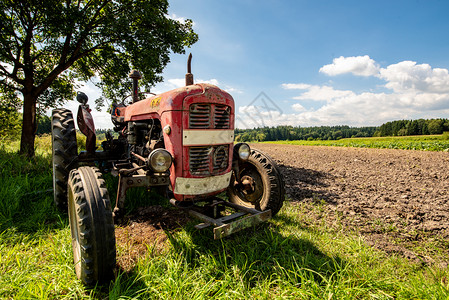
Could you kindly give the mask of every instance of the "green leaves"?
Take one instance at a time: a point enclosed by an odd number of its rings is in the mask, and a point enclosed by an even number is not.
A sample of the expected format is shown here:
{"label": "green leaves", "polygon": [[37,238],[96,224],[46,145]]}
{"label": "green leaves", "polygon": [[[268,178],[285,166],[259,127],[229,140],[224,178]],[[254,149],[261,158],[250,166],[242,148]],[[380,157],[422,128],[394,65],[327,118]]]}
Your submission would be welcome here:
{"label": "green leaves", "polygon": [[197,41],[198,37],[193,31],[191,21],[179,22],[168,17],[168,2],[164,0],[149,1],[145,0],[124,0],[118,1],[106,0],[76,1],[36,0],[22,1],[0,0],[0,59],[2,67],[0,71],[0,84],[9,89],[16,88],[23,93],[33,93],[46,107],[58,104],[58,98],[69,99],[74,95],[75,79],[85,81],[97,75],[102,81],[98,86],[103,90],[105,96],[118,100],[129,87],[125,82],[129,71],[134,68],[140,69],[144,77],[140,84],[147,88],[162,80],[160,74],[170,60],[169,53],[184,53],[184,48],[190,46]]}

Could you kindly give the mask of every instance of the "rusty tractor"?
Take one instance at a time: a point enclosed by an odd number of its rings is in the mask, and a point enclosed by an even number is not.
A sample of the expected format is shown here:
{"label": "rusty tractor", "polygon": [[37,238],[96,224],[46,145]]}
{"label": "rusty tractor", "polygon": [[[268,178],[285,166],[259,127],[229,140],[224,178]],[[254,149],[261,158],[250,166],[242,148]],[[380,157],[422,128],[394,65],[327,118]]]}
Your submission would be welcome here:
{"label": "rusty tractor", "polygon": [[[276,164],[269,156],[245,143],[234,144],[235,103],[231,95],[214,85],[199,83],[195,84],[190,69],[191,56],[189,56],[186,86],[141,100],[138,91],[138,81],[141,77],[139,71],[132,71],[129,77],[133,80],[132,103],[124,102],[112,105],[111,116],[116,137],[109,133],[101,144],[102,151],[97,151],[95,128],[85,93],[78,93],[77,99],[80,103],[77,116],[78,129],[86,136],[86,151],[78,152],[75,126],[72,111],[62,108],[52,110],[52,150],[54,201],[59,210],[68,211],[76,275],[86,286],[112,278],[116,260],[116,249],[114,227],[114,219],[123,216],[127,189],[138,187],[145,187],[159,193],[175,206],[185,210],[202,221],[196,228],[213,227],[214,238],[218,239],[267,220],[277,213],[282,206],[285,196],[283,179]],[[118,177],[117,197],[113,209],[103,175],[106,171]],[[224,192],[228,195],[223,199],[217,197]]]}

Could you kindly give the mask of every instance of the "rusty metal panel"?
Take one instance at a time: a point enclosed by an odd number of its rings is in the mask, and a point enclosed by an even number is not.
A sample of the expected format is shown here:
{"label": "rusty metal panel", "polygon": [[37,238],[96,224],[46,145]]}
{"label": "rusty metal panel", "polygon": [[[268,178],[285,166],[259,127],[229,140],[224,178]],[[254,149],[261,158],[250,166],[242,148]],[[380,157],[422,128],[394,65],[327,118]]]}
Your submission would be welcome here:
{"label": "rusty metal panel", "polygon": [[91,110],[86,106],[80,104],[77,115],[77,120],[78,126],[80,130],[86,137],[86,149],[88,153],[94,155],[96,146],[96,136],[94,122],[92,116],[90,112]]}

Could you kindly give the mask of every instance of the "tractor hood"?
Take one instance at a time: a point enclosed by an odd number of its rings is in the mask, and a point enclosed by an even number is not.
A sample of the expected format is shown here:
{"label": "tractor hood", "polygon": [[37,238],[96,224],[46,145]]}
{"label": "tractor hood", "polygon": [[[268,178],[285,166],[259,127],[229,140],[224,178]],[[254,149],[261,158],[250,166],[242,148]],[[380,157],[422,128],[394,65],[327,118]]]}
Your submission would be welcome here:
{"label": "tractor hood", "polygon": [[132,121],[136,121],[156,118],[160,119],[163,113],[169,111],[183,111],[189,108],[182,106],[186,105],[182,102],[186,97],[198,94],[206,94],[222,96],[222,98],[232,98],[228,93],[213,85],[207,84],[195,84],[176,89],[157,95],[142,100],[123,108],[118,108],[120,116],[124,116],[124,122]]}

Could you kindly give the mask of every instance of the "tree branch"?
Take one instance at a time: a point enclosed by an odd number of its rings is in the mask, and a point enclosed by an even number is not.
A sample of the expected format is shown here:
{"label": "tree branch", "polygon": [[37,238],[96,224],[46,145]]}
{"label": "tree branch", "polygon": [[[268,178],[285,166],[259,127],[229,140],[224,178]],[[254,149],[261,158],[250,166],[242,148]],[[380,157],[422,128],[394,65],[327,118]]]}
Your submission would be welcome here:
{"label": "tree branch", "polygon": [[83,11],[86,11],[91,5],[95,0],[89,0],[87,4],[84,6]]}
{"label": "tree branch", "polygon": [[[69,33],[66,37],[63,48],[61,56],[60,63],[61,63],[65,60],[69,48],[72,35],[73,34],[74,26],[70,26],[70,28],[71,28]],[[68,10],[71,5],[71,0],[66,0],[66,9]],[[78,4],[79,6],[79,1]]]}
{"label": "tree branch", "polygon": [[19,88],[13,85],[12,85],[5,80],[0,80],[0,85],[2,85],[9,89],[21,92],[23,91]]}
{"label": "tree branch", "polygon": [[2,43],[2,47],[4,51],[1,51],[4,56],[8,59],[15,63],[17,62],[17,60],[12,53],[12,50],[10,46],[9,45],[11,44],[7,42],[9,41],[5,41]]}
{"label": "tree branch", "polygon": [[73,29],[71,29],[69,33],[66,37],[62,51],[60,61],[59,59],[59,64],[64,64],[67,57],[70,46],[71,38],[72,40]]}
{"label": "tree branch", "polygon": [[18,67],[14,66],[13,71],[12,73],[7,70],[4,66],[0,64],[0,75],[4,76],[13,80],[18,83],[22,85],[24,84],[24,80],[17,77],[17,68]]}
{"label": "tree branch", "polygon": [[103,4],[98,8],[93,17],[92,17],[90,22],[86,25],[86,29],[81,35],[85,34],[86,37],[90,31],[96,27],[95,25],[100,21],[103,19],[101,18],[97,20],[97,18],[99,15],[101,11],[107,4],[111,2],[110,0],[104,0]]}
{"label": "tree branch", "polygon": [[[66,61],[73,61],[72,64],[77,58],[80,54],[79,53],[83,44],[90,33],[96,26],[95,25],[102,19],[96,20],[96,19],[99,15],[101,11],[107,4],[111,2],[110,0],[105,0],[103,3],[97,10],[89,23],[85,28],[85,30],[80,34],[80,38],[78,40],[72,53],[70,58]],[[86,51],[87,54],[91,52],[92,51],[97,49],[97,47],[96,46],[91,49],[87,50]],[[88,4],[92,2],[91,0]],[[109,40],[108,42],[105,43],[109,43]]]}
{"label": "tree branch", "polygon": [[[35,90],[35,94],[39,95],[48,88],[51,84],[57,77],[61,73],[69,68],[78,60],[88,55],[94,51],[100,49],[114,40],[108,40],[98,44],[86,50],[81,52],[82,47],[84,42],[91,32],[91,30],[95,28],[97,24],[101,24],[99,21],[102,19],[97,19],[100,14],[102,10],[112,0],[105,0],[100,7],[96,10],[94,15],[91,20],[85,28],[85,29],[81,34],[69,58],[67,59],[68,54],[72,37],[71,35],[67,37],[64,43],[64,47],[65,53],[63,51],[63,59],[61,58],[58,65],[52,70],[46,78]],[[86,6],[93,2],[94,1],[89,1]]]}
{"label": "tree branch", "polygon": [[19,2],[14,1],[11,3],[17,4],[17,6],[15,8],[16,11],[18,12],[17,17],[20,21],[21,24],[23,29],[27,28],[28,23],[27,20],[26,12],[24,6]]}
{"label": "tree branch", "polygon": [[0,75],[2,75],[6,77],[8,77],[14,80],[17,79],[12,76],[12,73],[9,72],[4,66],[0,64]]}
{"label": "tree branch", "polygon": [[[20,62],[20,39],[17,35],[14,29],[13,20],[15,15],[16,15],[14,11],[11,11],[7,19],[8,20],[5,24],[4,29],[6,34],[4,35],[5,39],[3,45],[4,48],[7,49],[9,55],[9,59],[16,63],[16,64]],[[14,57],[12,50],[11,44],[13,44],[16,49],[17,49],[18,53],[17,57]]]}
{"label": "tree branch", "polygon": [[[0,64],[0,75],[2,75],[6,77],[10,77],[11,79],[11,74],[8,72],[4,66]],[[14,79],[13,77],[12,79]]]}
{"label": "tree branch", "polygon": [[41,84],[37,87],[35,91],[36,95],[39,95],[48,88],[57,77],[60,74],[64,71],[71,67],[76,61],[86,56],[96,50],[100,49],[104,46],[110,43],[110,41],[100,43],[97,45],[81,53],[80,53],[76,56],[71,56],[67,61],[65,64],[59,65],[55,67]]}

